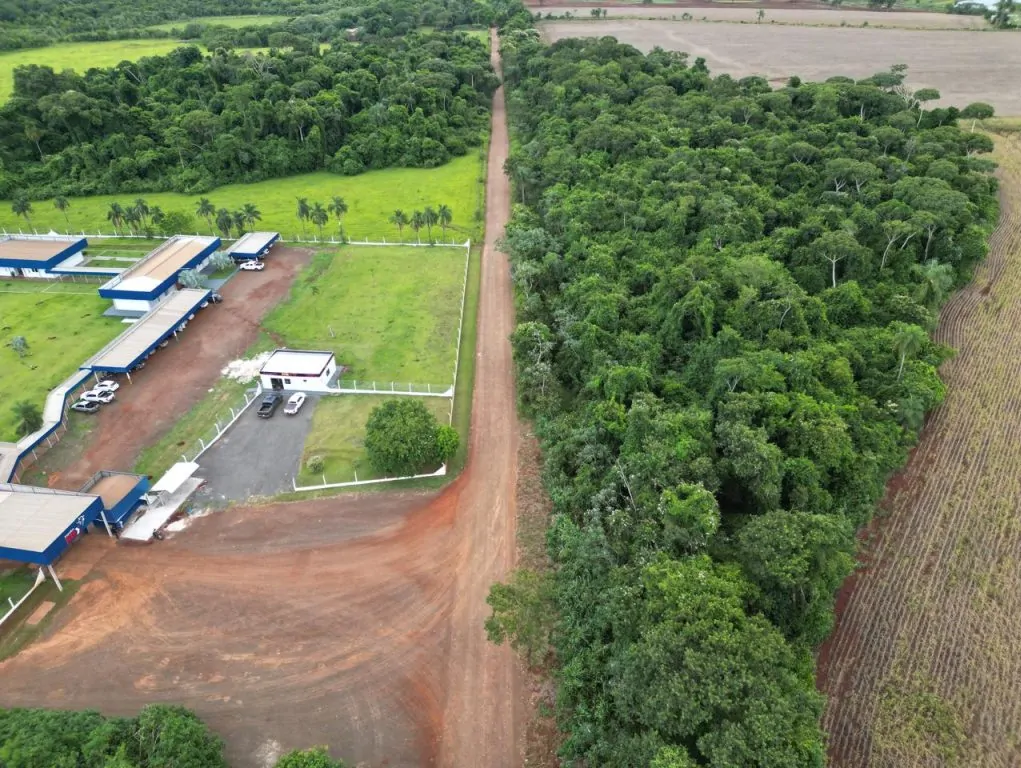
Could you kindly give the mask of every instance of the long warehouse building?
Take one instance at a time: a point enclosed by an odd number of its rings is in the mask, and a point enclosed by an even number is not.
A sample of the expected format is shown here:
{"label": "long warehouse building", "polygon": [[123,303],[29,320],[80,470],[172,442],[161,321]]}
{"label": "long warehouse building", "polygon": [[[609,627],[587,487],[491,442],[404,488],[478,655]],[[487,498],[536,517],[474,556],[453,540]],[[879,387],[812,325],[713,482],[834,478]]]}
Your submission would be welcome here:
{"label": "long warehouse building", "polygon": [[176,285],[181,271],[201,268],[212,254],[219,248],[221,241],[218,237],[176,236],[165,242],[127,270],[100,287],[99,296],[113,300],[114,309],[124,313],[144,314],[155,308]]}

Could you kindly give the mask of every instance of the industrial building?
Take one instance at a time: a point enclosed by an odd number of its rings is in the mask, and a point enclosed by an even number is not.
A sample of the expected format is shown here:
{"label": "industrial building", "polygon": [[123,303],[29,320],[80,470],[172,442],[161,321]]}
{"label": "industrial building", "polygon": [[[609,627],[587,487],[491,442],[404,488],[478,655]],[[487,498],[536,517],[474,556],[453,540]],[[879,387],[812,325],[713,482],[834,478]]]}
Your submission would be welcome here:
{"label": "industrial building", "polygon": [[268,391],[294,391],[325,392],[330,390],[331,381],[338,370],[334,353],[326,351],[319,351],[276,349],[260,370],[261,386]]}
{"label": "industrial building", "polygon": [[108,528],[120,529],[138,508],[150,486],[149,479],[145,476],[121,472],[105,471],[97,472],[80,490],[81,493],[100,497],[103,510],[100,517]]}
{"label": "industrial building", "polygon": [[103,514],[103,504],[98,496],[24,485],[0,484],[0,559],[49,566]]}
{"label": "industrial building", "polygon": [[244,235],[231,245],[225,252],[236,261],[243,261],[261,258],[267,255],[273,245],[279,240],[280,236],[279,232],[252,232]]}
{"label": "industrial building", "polygon": [[207,289],[182,289],[173,291],[170,295],[82,365],[80,369],[94,372],[127,373],[130,380],[130,373],[161,344],[176,335],[210,297],[211,291]]}
{"label": "industrial building", "polygon": [[87,246],[87,240],[83,237],[6,235],[0,237],[0,277],[21,277],[43,279],[59,279],[61,270],[68,270],[80,265],[84,260],[83,252]]}
{"label": "industrial building", "polygon": [[99,288],[99,296],[113,300],[113,312],[127,316],[141,315],[152,310],[163,301],[176,286],[180,273],[185,270],[201,268],[212,254],[219,248],[221,241],[216,237],[188,236],[176,236],[169,239],[119,275]]}

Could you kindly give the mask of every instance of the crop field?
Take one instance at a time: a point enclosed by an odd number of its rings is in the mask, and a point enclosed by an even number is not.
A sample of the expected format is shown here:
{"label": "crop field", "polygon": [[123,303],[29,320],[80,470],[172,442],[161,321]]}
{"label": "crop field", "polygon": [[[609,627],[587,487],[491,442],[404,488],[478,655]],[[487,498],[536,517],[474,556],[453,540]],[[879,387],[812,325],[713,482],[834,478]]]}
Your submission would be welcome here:
{"label": "crop field", "polygon": [[288,20],[290,16],[272,15],[237,15],[233,16],[210,16],[198,17],[150,26],[149,29],[168,31],[175,29],[183,29],[188,23],[195,23],[224,26],[235,28],[269,25]]}
{"label": "crop field", "polygon": [[830,697],[823,722],[830,734],[831,764],[836,768],[950,766],[1004,768],[1021,764],[1021,599],[1021,475],[1021,403],[1016,392],[1021,371],[1021,337],[1016,330],[1021,318],[1021,137],[998,138],[996,158],[1001,164],[1002,216],[989,256],[969,286],[946,304],[936,337],[958,351],[940,370],[948,388],[946,402],[930,417],[919,444],[905,470],[889,484],[884,516],[876,520],[862,558],[863,566],[840,596],[837,628],[819,657],[819,685]]}
{"label": "crop field", "polygon": [[[372,410],[392,398],[360,395],[322,397],[316,406],[311,431],[307,437],[301,463],[302,469],[297,477],[298,484],[309,485],[325,482],[345,482],[357,479],[373,479],[378,476],[369,463],[364,447],[365,426]],[[450,402],[448,398],[422,398],[423,402],[441,424],[448,424]],[[308,458],[315,455],[324,458],[324,472],[316,474],[310,473],[305,469]]]}
{"label": "crop field", "polygon": [[[608,7],[604,9],[608,19],[630,18],[680,20],[684,14],[691,15],[693,21],[726,22],[745,24],[781,24],[815,26],[859,26],[866,24],[870,27],[896,27],[918,29],[989,29],[990,25],[983,17],[941,13],[929,13],[868,11],[836,6],[825,9],[799,8],[763,8],[765,16],[760,23],[758,17],[759,3],[748,3],[738,7],[721,4],[710,7],[671,7],[639,5],[628,7]],[[591,7],[557,6],[549,10],[560,16],[570,12],[580,21],[590,17]]]}
{"label": "crop field", "polygon": [[964,106],[976,100],[992,104],[1000,115],[1021,115],[1021,90],[1017,86],[1021,63],[1021,32],[977,32],[794,26],[762,24],[701,24],[682,22],[607,19],[603,21],[542,22],[543,33],[550,41],[570,37],[611,35],[646,52],[657,46],[704,58],[711,71],[741,77],[758,74],[779,82],[795,74],[806,80],[821,80],[837,75],[864,78],[899,63],[908,64],[908,82],[913,88],[938,87],[946,105]]}
{"label": "crop field", "polygon": [[101,68],[114,66],[125,60],[133,61],[146,56],[161,55],[187,44],[177,40],[118,40],[114,41],[61,43],[39,48],[17,50],[0,53],[0,102],[6,101],[13,92],[13,72],[16,67],[31,64],[51,66],[56,71],[67,69],[83,72],[89,68]]}
{"label": "crop field", "polygon": [[[9,406],[20,400],[28,400],[37,404],[41,410],[48,392],[75,371],[83,361],[124,330],[124,325],[117,320],[101,316],[110,302],[100,298],[93,284],[78,283],[44,284],[19,280],[0,281],[0,441],[16,440],[16,421]],[[14,336],[24,336],[28,345],[27,355],[20,357],[9,345]]]}
{"label": "crop field", "polygon": [[343,378],[367,381],[449,385],[452,380],[465,258],[464,248],[374,247],[347,247],[319,254],[294,283],[289,298],[268,315],[263,325],[272,336],[291,348],[330,349],[336,353],[338,364],[349,368]]}
{"label": "crop field", "polygon": [[[360,239],[397,238],[398,230],[387,220],[394,209],[401,208],[408,214],[427,205],[446,204],[452,209],[455,232],[447,232],[454,240],[464,241],[465,231],[475,228],[474,214],[479,201],[478,188],[481,177],[478,151],[473,151],[438,168],[426,169],[390,169],[368,172],[351,177],[319,172],[249,184],[231,184],[203,194],[218,208],[238,209],[245,203],[254,203],[262,214],[258,229],[280,231],[285,239],[319,236],[318,230],[308,223],[304,233],[295,214],[297,197],[327,205],[332,196],[342,196],[350,207],[342,223],[348,236]],[[70,198],[68,217],[73,231],[114,233],[106,215],[111,203],[116,201],[128,206],[138,196],[144,197],[150,205],[159,205],[164,212],[181,211],[194,214],[199,196],[171,193],[132,194]],[[68,227],[63,216],[49,200],[35,201],[32,222],[37,230],[64,230]],[[0,226],[14,232],[25,228],[26,224],[12,213],[9,201],[0,201]],[[332,218],[323,231],[324,238],[337,237],[336,221]],[[210,235],[210,229],[204,219],[195,216],[196,231]],[[410,241],[415,237],[409,228],[404,227],[404,238]]]}

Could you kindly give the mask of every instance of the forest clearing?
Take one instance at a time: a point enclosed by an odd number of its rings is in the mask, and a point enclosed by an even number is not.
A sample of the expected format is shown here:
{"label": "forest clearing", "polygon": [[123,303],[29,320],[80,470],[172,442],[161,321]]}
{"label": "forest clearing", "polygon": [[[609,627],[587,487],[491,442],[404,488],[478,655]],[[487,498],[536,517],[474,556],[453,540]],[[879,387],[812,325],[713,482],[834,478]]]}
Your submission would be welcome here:
{"label": "forest clearing", "polygon": [[759,24],[702,24],[610,18],[602,21],[544,21],[539,27],[550,42],[570,37],[610,35],[647,53],[655,47],[687,53],[692,61],[701,56],[713,73],[727,73],[737,78],[760,74],[776,85],[795,74],[804,80],[820,81],[836,75],[863,79],[897,64],[908,64],[907,80],[910,88],[937,88],[942,96],[941,106],[962,106],[977,101],[992,104],[1000,115],[1021,115],[1021,91],[1017,87],[1017,77],[1021,67],[1021,35],[1011,32],[974,32],[838,27],[811,27]]}
{"label": "forest clearing", "polygon": [[863,567],[846,587],[838,605],[838,626],[819,656],[819,685],[829,695],[824,725],[830,734],[831,764],[836,768],[875,766],[1012,766],[1021,763],[1021,641],[1016,630],[1021,617],[1021,526],[1017,514],[1021,490],[1016,468],[1021,460],[1021,405],[1016,392],[1021,356],[1021,338],[1016,331],[1021,310],[1021,139],[1017,134],[997,139],[995,157],[1001,168],[1001,222],[991,241],[989,255],[967,287],[946,303],[935,338],[958,351],[939,371],[948,388],[945,402],[931,415],[908,465],[890,485],[881,516],[874,521],[862,556]]}

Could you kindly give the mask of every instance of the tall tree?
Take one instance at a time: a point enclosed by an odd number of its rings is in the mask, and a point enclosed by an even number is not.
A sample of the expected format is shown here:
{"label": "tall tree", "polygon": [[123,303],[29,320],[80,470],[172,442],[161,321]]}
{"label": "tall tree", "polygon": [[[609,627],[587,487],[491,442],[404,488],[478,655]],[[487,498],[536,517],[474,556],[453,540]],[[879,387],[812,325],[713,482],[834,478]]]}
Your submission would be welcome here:
{"label": "tall tree", "polygon": [[120,234],[120,227],[124,222],[125,212],[121,205],[116,201],[111,203],[106,215],[107,220],[110,221],[114,228],[116,234]]}
{"label": "tall tree", "polygon": [[438,222],[438,214],[432,206],[426,206],[422,212],[423,219],[426,227],[427,227],[428,237],[429,241],[432,242],[431,227]]}
{"label": "tall tree", "polygon": [[220,233],[225,238],[229,238],[234,222],[232,213],[227,208],[221,208],[216,213],[216,226]]}
{"label": "tall tree", "polygon": [[213,231],[213,217],[216,215],[216,211],[215,207],[208,198],[202,197],[198,203],[196,209],[196,214],[205,219],[211,234]]}
{"label": "tall tree", "polygon": [[399,231],[399,236],[402,240],[403,234],[403,227],[409,224],[410,221],[406,213],[401,209],[396,209],[392,215],[389,218],[390,223],[396,225]]}
{"label": "tall tree", "polygon": [[334,215],[338,223],[338,229],[342,228],[342,218],[348,211],[348,206],[343,197],[338,196],[334,196],[327,206],[327,210]]}
{"label": "tall tree", "polygon": [[452,212],[449,206],[445,204],[439,205],[437,210],[438,220],[445,239],[446,235],[446,229],[452,222]]}
{"label": "tall tree", "polygon": [[61,212],[65,219],[67,229],[69,232],[71,228],[67,212],[70,207],[70,202],[68,198],[62,195],[59,195],[55,197],[53,202],[56,209]]}
{"label": "tall tree", "polygon": [[42,414],[38,405],[34,402],[26,400],[22,400],[17,402],[11,407],[16,420],[16,430],[19,437],[31,434],[38,430],[42,426],[43,420]]}
{"label": "tall tree", "polygon": [[894,336],[894,349],[899,357],[899,363],[897,377],[898,382],[902,378],[906,360],[919,352],[928,340],[928,336],[923,328],[915,325],[903,325]]}
{"label": "tall tree", "polygon": [[29,227],[32,228],[31,215],[33,211],[32,203],[24,195],[19,195],[12,201],[11,208],[12,212],[18,216],[24,217]]}
{"label": "tall tree", "polygon": [[323,229],[328,220],[329,216],[328,211],[319,202],[315,202],[312,207],[309,214],[309,218],[314,225],[319,229],[319,237],[323,240]]}
{"label": "tall tree", "polygon": [[305,227],[305,223],[310,217],[310,208],[306,197],[297,198],[296,216],[301,224],[302,230],[303,240],[306,232]]}
{"label": "tall tree", "polygon": [[250,228],[254,228],[255,223],[262,219],[261,214],[256,205],[252,203],[244,203],[242,211],[245,224]]}
{"label": "tall tree", "polygon": [[421,211],[415,210],[410,219],[410,224],[416,235],[417,242],[420,242],[419,232],[422,227],[426,225],[425,218]]}

